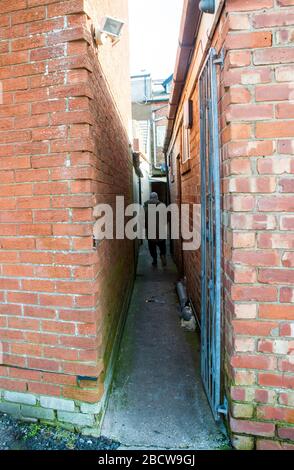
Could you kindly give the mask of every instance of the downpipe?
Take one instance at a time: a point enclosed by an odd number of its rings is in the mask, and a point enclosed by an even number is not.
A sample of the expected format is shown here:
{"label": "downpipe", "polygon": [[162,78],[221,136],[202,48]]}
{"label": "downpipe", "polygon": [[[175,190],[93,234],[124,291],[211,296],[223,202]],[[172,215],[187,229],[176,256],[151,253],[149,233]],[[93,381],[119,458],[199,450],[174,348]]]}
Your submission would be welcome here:
{"label": "downpipe", "polygon": [[191,309],[186,287],[183,282],[179,281],[176,285],[176,288],[179,300],[180,306],[180,318],[187,322],[188,322],[192,319],[193,315],[192,309]]}

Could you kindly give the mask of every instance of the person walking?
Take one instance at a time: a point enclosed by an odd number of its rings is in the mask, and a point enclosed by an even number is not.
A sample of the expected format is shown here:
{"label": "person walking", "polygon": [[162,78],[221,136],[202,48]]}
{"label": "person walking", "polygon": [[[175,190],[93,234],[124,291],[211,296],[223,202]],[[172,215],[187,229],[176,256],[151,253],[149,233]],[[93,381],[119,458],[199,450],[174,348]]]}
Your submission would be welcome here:
{"label": "person walking", "polygon": [[166,239],[160,238],[160,232],[159,213],[156,214],[156,221],[153,221],[156,223],[155,232],[155,238],[151,238],[149,231],[150,225],[149,214],[148,207],[153,204],[157,206],[164,203],[161,203],[156,192],[151,192],[149,200],[145,202],[144,206],[145,210],[145,225],[148,243],[149,252],[153,260],[152,264],[155,268],[157,265],[157,248],[159,248],[160,256],[163,267],[167,265],[166,256]]}

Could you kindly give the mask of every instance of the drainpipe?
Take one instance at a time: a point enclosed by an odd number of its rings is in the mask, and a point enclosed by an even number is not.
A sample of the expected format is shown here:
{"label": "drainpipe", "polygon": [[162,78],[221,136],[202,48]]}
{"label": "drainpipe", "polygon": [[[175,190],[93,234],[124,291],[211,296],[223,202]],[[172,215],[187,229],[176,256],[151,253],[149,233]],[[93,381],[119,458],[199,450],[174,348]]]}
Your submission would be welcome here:
{"label": "drainpipe", "polygon": [[165,163],[165,170],[167,182],[167,188],[166,203],[168,207],[171,203],[170,185],[169,176],[169,169],[167,155],[168,154],[164,153]]}
{"label": "drainpipe", "polygon": [[188,297],[186,288],[184,284],[180,281],[181,282],[178,282],[176,286],[177,292],[179,299],[181,310],[185,307],[188,301]]}

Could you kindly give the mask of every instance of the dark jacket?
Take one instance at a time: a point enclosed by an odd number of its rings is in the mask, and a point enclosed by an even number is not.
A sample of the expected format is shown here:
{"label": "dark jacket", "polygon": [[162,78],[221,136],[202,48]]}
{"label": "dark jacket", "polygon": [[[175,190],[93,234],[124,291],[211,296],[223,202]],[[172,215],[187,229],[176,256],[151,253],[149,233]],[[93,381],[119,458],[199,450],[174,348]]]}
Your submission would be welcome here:
{"label": "dark jacket", "polygon": [[[146,235],[147,239],[149,239],[148,234],[149,223],[148,216],[148,208],[151,204],[154,205],[154,204],[157,206],[161,204],[164,204],[159,201],[160,200],[151,199],[147,201],[146,201],[144,205],[145,215],[145,223]],[[157,213],[156,216],[156,238],[155,240],[159,241],[160,239],[159,234],[160,236],[160,231],[159,226],[160,228],[159,219],[159,213]]]}

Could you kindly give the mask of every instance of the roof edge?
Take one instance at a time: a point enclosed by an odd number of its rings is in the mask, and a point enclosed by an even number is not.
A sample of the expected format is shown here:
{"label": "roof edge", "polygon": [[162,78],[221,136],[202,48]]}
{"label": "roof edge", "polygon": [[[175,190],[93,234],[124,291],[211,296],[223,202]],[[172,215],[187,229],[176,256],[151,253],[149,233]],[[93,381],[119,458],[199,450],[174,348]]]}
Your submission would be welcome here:
{"label": "roof edge", "polygon": [[184,4],[183,9],[180,28],[179,41],[173,78],[172,92],[170,96],[169,105],[168,122],[167,133],[164,146],[164,152],[166,153],[168,149],[173,131],[177,111],[181,98],[187,75],[190,65],[191,52],[194,50],[196,34],[199,26],[199,21],[202,14],[199,8],[199,0],[184,0]]}

